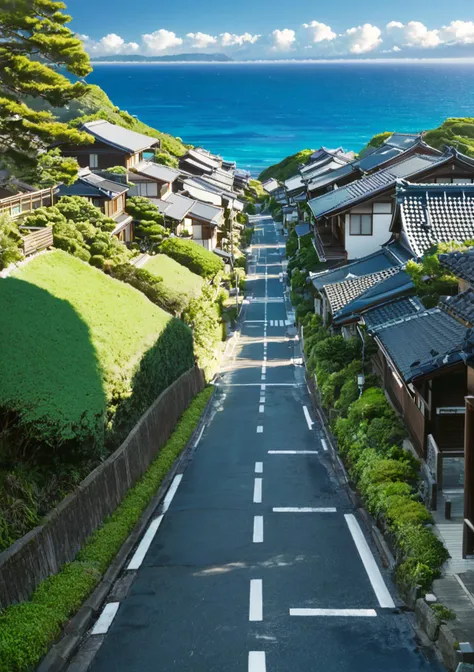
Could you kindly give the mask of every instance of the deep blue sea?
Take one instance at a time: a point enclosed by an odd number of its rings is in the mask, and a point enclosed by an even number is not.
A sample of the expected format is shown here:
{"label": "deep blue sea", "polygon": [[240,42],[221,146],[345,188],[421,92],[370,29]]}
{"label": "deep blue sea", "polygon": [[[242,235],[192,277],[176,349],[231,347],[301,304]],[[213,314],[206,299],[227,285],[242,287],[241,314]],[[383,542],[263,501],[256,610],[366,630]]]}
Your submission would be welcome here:
{"label": "deep blue sea", "polygon": [[256,174],[266,167],[303,148],[334,147],[342,145],[347,150],[358,150],[376,133],[388,130],[411,132],[436,127],[448,116],[474,116],[474,64],[426,63],[347,63],[149,64],[96,64],[88,80],[101,86],[116,104],[152,126],[180,137],[186,142],[206,147]]}

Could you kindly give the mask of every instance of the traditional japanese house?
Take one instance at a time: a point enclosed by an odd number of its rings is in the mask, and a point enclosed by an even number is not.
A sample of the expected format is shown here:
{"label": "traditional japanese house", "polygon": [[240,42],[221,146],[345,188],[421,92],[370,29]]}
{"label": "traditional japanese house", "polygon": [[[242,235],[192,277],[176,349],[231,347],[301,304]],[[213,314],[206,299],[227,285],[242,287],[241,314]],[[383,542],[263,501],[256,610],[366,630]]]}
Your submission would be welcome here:
{"label": "traditional japanese house", "polygon": [[159,140],[116,125],[104,120],[85,122],[80,128],[94,138],[93,144],[79,145],[61,144],[61,151],[64,156],[70,156],[75,157],[81,167],[88,167],[92,170],[105,169],[119,165],[129,169],[141,163],[148,156],[153,157],[155,149],[159,148],[160,144]]}
{"label": "traditional japanese house", "polygon": [[84,197],[103,212],[106,216],[115,220],[117,227],[111,232],[124,242],[131,242],[133,239],[133,218],[125,212],[125,198],[129,187],[119,182],[110,180],[93,173],[88,169],[84,169],[79,172],[78,180],[70,186],[62,185],[59,189],[59,196],[71,195]]}
{"label": "traditional japanese house", "polygon": [[180,172],[171,167],[151,162],[141,162],[134,167],[128,174],[128,178],[132,185],[129,190],[128,196],[140,196],[156,198],[164,198],[173,191],[173,187],[180,176]]}
{"label": "traditional japanese house", "polygon": [[420,154],[416,153],[384,169],[309,201],[309,205],[315,220],[315,243],[321,261],[348,260],[360,258],[375,251],[390,239],[392,232],[392,224],[397,183],[401,179],[408,179],[412,182],[472,182],[474,175],[474,160],[450,149],[441,155]]}
{"label": "traditional japanese house", "polygon": [[363,318],[368,331],[372,334],[379,348],[378,353],[374,361],[376,369],[391,400],[403,416],[411,435],[416,450],[432,467],[439,489],[443,488],[445,478],[444,459],[463,458],[464,418],[464,399],[467,389],[467,375],[463,345],[466,333],[465,327],[440,307],[427,310],[414,298],[389,303],[364,313]]}

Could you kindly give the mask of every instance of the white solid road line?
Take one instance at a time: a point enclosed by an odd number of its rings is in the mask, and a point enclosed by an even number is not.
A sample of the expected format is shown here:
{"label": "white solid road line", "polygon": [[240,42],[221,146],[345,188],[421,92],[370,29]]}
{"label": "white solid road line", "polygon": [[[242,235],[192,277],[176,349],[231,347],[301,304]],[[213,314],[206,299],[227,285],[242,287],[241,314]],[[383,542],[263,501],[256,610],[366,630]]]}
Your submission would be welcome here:
{"label": "white solid road line", "polygon": [[257,426],[257,433],[263,433],[263,426]]}
{"label": "white solid road line", "polygon": [[261,478],[255,478],[254,481],[254,485],[253,502],[256,503],[262,503],[262,487],[263,479]]}
{"label": "white solid road line", "polygon": [[278,507],[274,507],[272,512],[281,513],[336,513],[337,511],[335,507]]}
{"label": "white solid road line", "polygon": [[265,405],[261,404],[259,406],[259,413],[264,413],[264,406]]}
{"label": "white solid road line", "polygon": [[255,473],[263,473],[263,462],[256,462],[255,465]]}
{"label": "white solid road line", "polygon": [[91,633],[93,635],[98,635],[107,633],[118,610],[120,603],[118,602],[109,602],[104,608]]}
{"label": "white solid road line", "polygon": [[253,539],[253,543],[262,543],[264,538],[263,523],[263,516],[254,516]]}
{"label": "white solid road line", "polygon": [[313,454],[317,455],[319,451],[301,450],[303,451],[289,450],[270,450],[269,449],[268,454],[275,454],[290,455],[306,455]]}
{"label": "white solid road line", "polygon": [[160,515],[152,521],[147,530],[127,567],[127,570],[135,570],[140,567],[162,521],[164,516]]}
{"label": "white solid road line", "polygon": [[321,443],[324,451],[328,451],[328,447],[326,442],[325,439],[321,439]]}
{"label": "white solid road line", "polygon": [[249,616],[249,621],[263,621],[263,581],[260,579],[252,579],[250,582]]}
{"label": "white solid road line", "polygon": [[162,509],[162,513],[165,513],[169,508],[178,488],[183,477],[182,473],[175,476],[175,477],[164,499]]}
{"label": "white solid road line", "polygon": [[309,430],[312,430],[312,425],[313,427],[314,422],[312,421],[307,408],[306,406],[303,406],[303,410],[305,417]]}
{"label": "white solid road line", "polygon": [[358,522],[353,514],[345,514],[345,519],[367,573],[369,579],[378,600],[380,607],[385,608],[395,608],[394,602],[388,590],[372,553],[369,547]]}
{"label": "white solid road line", "polygon": [[205,425],[203,425],[200,432],[198,437],[194,445],[195,449],[197,447],[202,437],[205,427]]}
{"label": "white solid road line", "polygon": [[313,616],[311,617],[320,616],[347,617],[376,617],[378,613],[373,609],[321,609],[317,608],[313,609],[309,608],[292,608],[289,610],[290,616]]}

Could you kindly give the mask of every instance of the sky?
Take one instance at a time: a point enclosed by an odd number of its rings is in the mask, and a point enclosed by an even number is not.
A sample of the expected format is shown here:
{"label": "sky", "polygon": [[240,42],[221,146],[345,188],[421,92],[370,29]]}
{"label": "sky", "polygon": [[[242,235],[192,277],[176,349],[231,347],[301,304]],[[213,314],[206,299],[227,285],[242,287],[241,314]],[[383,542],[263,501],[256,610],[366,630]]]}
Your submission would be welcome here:
{"label": "sky", "polygon": [[377,0],[358,2],[351,0],[267,0],[240,0],[233,2],[218,0],[133,0],[66,0],[67,10],[73,17],[71,27],[84,41],[86,48],[92,56],[133,54],[162,55],[185,53],[224,53],[236,60],[309,58],[313,59],[358,58],[431,58],[474,57],[474,12],[472,0],[452,0],[442,3],[431,0],[398,0],[394,3]]}

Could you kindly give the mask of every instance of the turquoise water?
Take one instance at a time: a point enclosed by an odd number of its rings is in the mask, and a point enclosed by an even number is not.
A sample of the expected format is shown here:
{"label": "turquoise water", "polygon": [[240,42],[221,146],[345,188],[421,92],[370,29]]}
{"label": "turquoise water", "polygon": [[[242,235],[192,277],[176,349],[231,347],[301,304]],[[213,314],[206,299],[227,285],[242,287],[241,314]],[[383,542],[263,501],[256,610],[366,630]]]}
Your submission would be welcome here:
{"label": "turquoise water", "polygon": [[138,64],[96,65],[88,81],[100,85],[118,106],[138,116],[145,122],[195,145],[202,145],[256,174],[266,167],[303,148],[334,147],[341,145],[346,149],[358,150],[376,133],[387,130],[410,132],[436,127],[448,116],[474,116],[474,64],[430,63],[409,64],[403,63],[250,63],[246,64]]}

